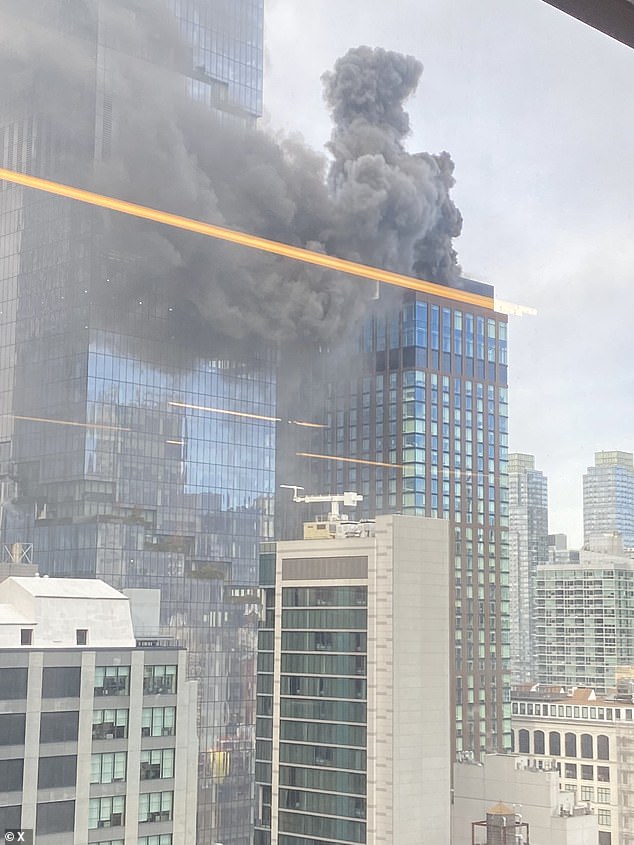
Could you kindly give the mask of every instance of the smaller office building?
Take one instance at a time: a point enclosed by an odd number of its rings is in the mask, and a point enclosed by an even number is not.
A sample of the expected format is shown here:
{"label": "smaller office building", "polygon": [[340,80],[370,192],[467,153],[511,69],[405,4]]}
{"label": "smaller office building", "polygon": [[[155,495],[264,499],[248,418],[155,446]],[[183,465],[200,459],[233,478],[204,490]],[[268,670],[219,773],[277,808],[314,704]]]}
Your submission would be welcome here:
{"label": "smaller office building", "polygon": [[449,523],[443,520],[393,515],[377,517],[373,532],[367,524],[359,530],[368,536],[281,542],[261,555],[261,583],[265,596],[265,613],[259,634],[256,775],[258,797],[255,845],[329,845],[353,843],[428,845],[449,841],[450,809],[449,586]]}
{"label": "smaller office building", "polygon": [[157,638],[135,639],[129,599],[100,580],[27,577],[9,577],[0,583],[0,830],[19,828],[34,831],[38,845],[130,845],[194,845],[196,821],[197,736],[196,731],[196,683],[186,678],[186,652],[174,643]]}
{"label": "smaller office building", "polygon": [[454,764],[454,801],[452,809],[452,830],[451,845],[470,845],[484,843],[493,845],[598,845],[597,817],[588,806],[579,804],[571,793],[561,791],[556,770],[546,766],[542,768],[533,765],[526,756],[514,754],[487,754],[482,762],[465,759]]}
{"label": "smaller office building", "polygon": [[626,682],[623,693],[600,695],[590,688],[565,688],[544,685],[520,686],[512,690],[512,720],[514,750],[527,757],[534,766],[552,768],[557,771],[561,790],[572,793],[577,802],[587,804],[597,816],[599,831],[599,845],[634,845],[634,711],[632,691]]}

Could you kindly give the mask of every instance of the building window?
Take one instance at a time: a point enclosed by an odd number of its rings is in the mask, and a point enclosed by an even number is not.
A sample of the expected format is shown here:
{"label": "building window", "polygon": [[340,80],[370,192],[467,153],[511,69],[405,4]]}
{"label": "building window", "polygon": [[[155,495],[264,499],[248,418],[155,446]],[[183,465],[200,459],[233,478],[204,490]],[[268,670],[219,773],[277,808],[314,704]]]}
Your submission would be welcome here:
{"label": "building window", "polygon": [[587,734],[582,734],[580,743],[581,747],[581,757],[585,759],[591,759],[594,757],[593,748],[593,739],[591,735]]}
{"label": "building window", "polygon": [[60,802],[54,802],[38,803],[37,807],[36,824],[36,835],[42,835],[53,834],[65,832],[70,832],[74,830],[75,801],[62,801]]}
{"label": "building window", "polygon": [[581,801],[594,801],[594,786],[581,786]]}
{"label": "building window", "polygon": [[106,709],[104,710],[98,710],[93,712],[92,738],[95,740],[124,739],[128,736],[128,709]]}
{"label": "building window", "polygon": [[88,829],[92,830],[96,829],[122,826],[125,822],[125,796],[106,796],[108,797],[89,799]]}
{"label": "building window", "polygon": [[549,734],[549,754],[554,755],[561,755],[561,743],[560,736],[559,732],[551,731]]}
{"label": "building window", "polygon": [[0,715],[0,746],[15,745],[23,745],[25,737],[25,725],[26,717],[24,713],[5,713]]}
{"label": "building window", "polygon": [[8,760],[0,760],[0,792],[4,793],[9,792],[17,792],[22,790],[23,784],[23,759],[10,759]]}
{"label": "building window", "polygon": [[41,757],[39,761],[38,774],[38,789],[75,786],[77,777],[76,773],[77,763],[77,755],[64,755],[66,756]]}
{"label": "building window", "polygon": [[577,777],[577,765],[572,763],[565,763],[565,778],[576,779]]}
{"label": "building window", "polygon": [[125,696],[129,695],[130,666],[103,666],[95,668],[94,685],[94,695],[97,696]]}
{"label": "building window", "polygon": [[611,801],[610,790],[609,788],[601,787],[597,787],[597,803],[606,804],[610,804]]}
{"label": "building window", "polygon": [[607,831],[599,831],[599,845],[612,845],[611,832]]}
{"label": "building window", "polygon": [[597,780],[601,782],[610,782],[610,771],[609,767],[601,766],[597,766]]}
{"label": "building window", "polygon": [[139,816],[138,820],[140,823],[151,822],[169,821],[172,819],[173,805],[173,792],[143,793],[139,797]]}
{"label": "building window", "polygon": [[528,730],[520,729],[519,732],[519,753],[530,753],[530,747],[529,734]]}
{"label": "building window", "polygon": [[597,809],[597,818],[599,826],[611,826],[611,811],[603,809]]}
{"label": "building window", "polygon": [[597,758],[601,760],[609,760],[609,738],[604,735],[599,735],[597,738]]}
{"label": "building window", "polygon": [[3,831],[11,829],[18,829],[21,827],[22,807],[21,805],[0,806],[0,831]]}
{"label": "building window", "polygon": [[91,760],[91,783],[103,783],[120,782],[125,781],[126,775],[126,770],[127,756],[126,752],[113,752],[111,753],[93,754]]}
{"label": "building window", "polygon": [[88,629],[76,629],[76,641],[77,645],[82,646],[86,646],[88,641]]}
{"label": "building window", "polygon": [[593,766],[589,765],[581,765],[581,780],[594,780]]}
{"label": "building window", "polygon": [[533,734],[534,753],[543,755],[545,752],[545,739],[544,732],[540,730],[536,730]]}
{"label": "building window", "polygon": [[577,748],[576,735],[568,731],[565,735],[565,756],[570,757],[577,757]]}
{"label": "building window", "polygon": [[176,692],[177,667],[174,665],[157,665],[155,666],[145,666],[144,673],[143,690],[144,694],[170,694]]}
{"label": "building window", "polygon": [[46,712],[41,714],[40,729],[40,744],[56,742],[72,742],[77,741],[78,735],[78,725],[79,715],[78,711],[63,711],[59,712]]}
{"label": "building window", "polygon": [[140,764],[140,780],[170,778],[174,776],[174,758],[175,752],[173,748],[171,749],[158,749],[149,751],[141,751]]}
{"label": "building window", "polygon": [[26,668],[7,668],[2,669],[0,673],[0,700],[13,700],[26,699],[28,671]]}
{"label": "building window", "polygon": [[25,645],[28,646],[32,645],[33,629],[27,628],[29,629],[21,629],[21,645]]}
{"label": "building window", "polygon": [[80,687],[81,671],[80,667],[65,667],[44,667],[42,675],[42,698],[58,698],[79,697],[80,693]]}
{"label": "building window", "polygon": [[172,834],[165,834],[146,836],[139,837],[137,841],[138,845],[172,845]]}

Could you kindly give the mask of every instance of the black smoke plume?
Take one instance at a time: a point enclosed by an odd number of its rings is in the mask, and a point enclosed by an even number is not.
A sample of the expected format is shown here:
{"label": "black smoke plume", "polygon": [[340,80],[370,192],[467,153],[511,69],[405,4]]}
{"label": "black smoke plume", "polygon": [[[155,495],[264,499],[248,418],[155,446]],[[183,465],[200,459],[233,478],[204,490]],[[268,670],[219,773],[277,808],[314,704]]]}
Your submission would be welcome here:
{"label": "black smoke plume", "polygon": [[[224,116],[189,94],[197,82],[212,92],[204,68],[197,68],[173,18],[153,0],[112,0],[108,3],[0,0],[3,22],[0,49],[3,101],[16,109],[30,102],[38,115],[40,136],[48,136],[56,151],[38,156],[33,169],[50,178],[64,178],[104,193],[296,245],[443,282],[453,282],[459,274],[451,239],[460,233],[461,217],[450,197],[453,167],[449,154],[408,153],[404,146],[410,122],[402,103],[415,91],[423,66],[413,57],[367,47],[351,49],[324,78],[325,99],[335,125],[328,147],[331,161],[297,141],[273,137],[249,125],[219,101]],[[249,338],[333,342],[350,328],[374,293],[374,284],[174,229],[103,212],[100,217],[104,269],[91,282],[91,297],[96,306],[118,307],[122,320],[146,296],[175,316],[171,328],[190,337],[215,335],[245,343]],[[97,32],[100,56],[94,56]],[[225,3],[217,0],[220,15]]]}

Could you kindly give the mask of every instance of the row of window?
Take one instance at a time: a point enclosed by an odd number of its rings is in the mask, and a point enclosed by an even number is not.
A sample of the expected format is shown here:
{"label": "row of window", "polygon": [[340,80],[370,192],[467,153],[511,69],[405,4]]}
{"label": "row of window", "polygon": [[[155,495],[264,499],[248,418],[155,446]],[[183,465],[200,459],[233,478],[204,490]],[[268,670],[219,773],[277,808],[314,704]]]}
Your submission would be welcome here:
{"label": "row of window", "polygon": [[[42,671],[42,691],[41,695],[42,699],[80,697],[81,670],[79,666],[44,667]],[[112,666],[108,667],[95,667],[94,692],[95,696],[115,695],[129,695],[130,666]],[[173,665],[144,666],[143,694],[177,693],[177,667]],[[26,667],[6,667],[0,674],[0,700],[21,700],[27,698],[28,671]]]}
{"label": "row of window", "polygon": [[[78,740],[79,715],[78,711],[56,711],[42,713],[40,719],[40,743],[73,742]],[[93,711],[92,739],[96,740],[113,739],[125,739],[128,735],[128,721],[129,711],[125,709],[104,709]],[[142,712],[141,736],[175,736],[176,716],[176,707],[166,707],[144,708]],[[25,740],[26,713],[2,713],[0,717],[0,746],[15,745],[23,745]]]}
{"label": "row of window", "polygon": [[[88,826],[89,830],[96,829],[122,826],[125,824],[126,804],[125,796],[107,796],[99,798],[89,799]],[[143,793],[139,795],[138,823],[148,823],[170,821],[173,817],[173,792]]]}
{"label": "row of window", "polygon": [[[596,737],[596,750],[594,736],[584,733],[579,736],[572,732],[565,732],[564,737],[564,748],[563,757],[580,757],[586,759],[610,760],[610,749],[609,738],[603,734]],[[557,731],[549,731],[548,736],[548,752],[546,752],[546,736],[544,731],[535,729],[532,733],[532,749],[530,733],[527,729],[521,729],[512,733],[513,742],[517,736],[517,749],[519,753],[549,754],[553,756],[562,756],[561,734]]]}
{"label": "row of window", "polygon": [[[91,760],[91,783],[109,783],[119,781],[125,781],[127,766],[127,752],[108,752],[99,754],[93,754]],[[140,780],[172,778],[174,773],[175,749],[158,749],[141,751],[140,760]]]}
{"label": "row of window", "polygon": [[624,720],[633,721],[633,708],[606,707],[588,706],[543,704],[526,702],[513,702],[511,712],[515,715],[536,715],[546,717],[596,719],[603,721]]}

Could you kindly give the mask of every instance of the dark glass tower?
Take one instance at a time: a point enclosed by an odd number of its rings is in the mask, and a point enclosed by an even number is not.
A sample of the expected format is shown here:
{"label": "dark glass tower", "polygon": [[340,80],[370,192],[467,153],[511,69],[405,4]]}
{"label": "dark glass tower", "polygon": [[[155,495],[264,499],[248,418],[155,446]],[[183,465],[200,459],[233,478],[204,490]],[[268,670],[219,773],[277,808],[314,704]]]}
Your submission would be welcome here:
{"label": "dark glass tower", "polygon": [[[298,430],[296,441],[278,442],[279,482],[303,485],[309,493],[355,491],[365,496],[355,515],[368,518],[381,513],[399,513],[449,519],[455,533],[451,606],[454,621],[453,696],[456,753],[481,753],[510,748],[510,661],[509,628],[507,317],[493,310],[493,288],[462,279],[460,289],[477,298],[463,303],[448,297],[384,291],[358,336],[340,349],[324,351],[307,362],[299,392],[302,408],[310,409],[311,419],[324,427]],[[310,515],[299,506],[289,504],[276,512],[278,538],[301,537],[300,524]]]}
{"label": "dark glass tower", "polygon": [[[252,823],[257,557],[260,540],[271,537],[275,433],[270,417],[275,417],[275,360],[272,352],[260,347],[241,357],[200,351],[173,328],[174,303],[159,294],[140,297],[125,313],[103,294],[109,284],[123,290],[131,268],[138,272],[139,258],[111,248],[102,216],[75,204],[3,183],[0,193],[1,258],[0,275],[0,509],[2,542],[32,542],[34,561],[42,574],[99,576],[118,588],[160,588],[162,633],[175,636],[189,649],[189,672],[199,680],[199,842],[249,843]],[[158,75],[178,67],[180,89],[232,121],[253,122],[261,111],[263,0],[170,0],[166,5],[176,16],[188,47],[178,59],[160,48],[135,57],[119,23],[142,27],[149,8],[151,21],[162,20],[159,7],[140,1],[59,0],[15,6],[36,43],[54,37],[59,56],[69,57],[46,74],[35,70],[17,95],[9,84],[0,96],[0,150],[3,166],[51,178],[77,182],[101,163],[118,157],[116,126],[119,90],[111,83],[121,62],[140,61]],[[71,88],[62,114],[49,107],[49,92],[69,81],[63,76],[72,62],[81,62],[81,83]]]}

